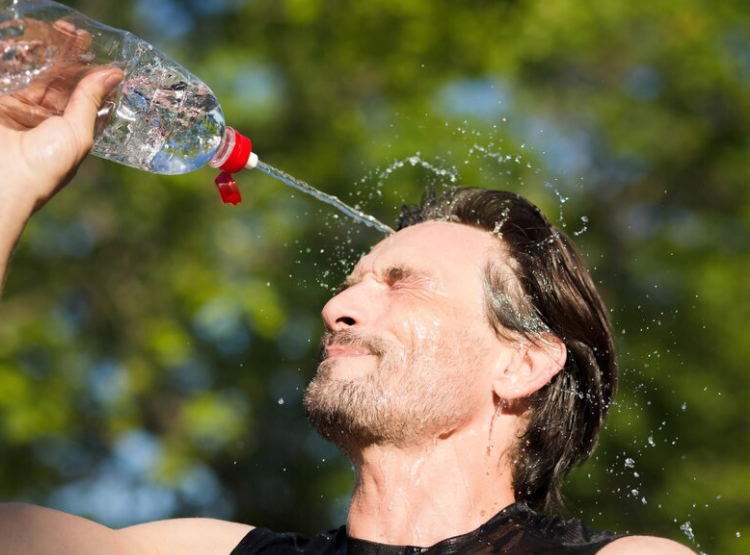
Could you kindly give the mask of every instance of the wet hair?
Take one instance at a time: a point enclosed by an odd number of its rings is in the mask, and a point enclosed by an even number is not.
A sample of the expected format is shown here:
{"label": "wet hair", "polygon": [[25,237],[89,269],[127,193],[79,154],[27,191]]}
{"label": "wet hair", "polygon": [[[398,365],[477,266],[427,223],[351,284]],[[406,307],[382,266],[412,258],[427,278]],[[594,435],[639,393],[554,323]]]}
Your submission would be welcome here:
{"label": "wet hair", "polygon": [[[572,468],[586,460],[597,444],[604,419],[616,392],[617,374],[613,336],[607,312],[580,254],[570,238],[550,222],[537,206],[520,196],[510,192],[467,187],[450,187],[438,196],[432,191],[427,191],[421,205],[402,207],[398,229],[429,221],[445,221],[458,223],[495,233],[498,237],[498,259],[490,262],[485,270],[488,318],[496,331],[502,337],[522,337],[539,344],[550,333],[561,340],[567,348],[567,359],[563,369],[552,378],[549,383],[526,399],[529,408],[527,425],[511,453],[513,485],[517,501],[525,501],[534,510],[546,512],[563,509],[562,482]],[[508,280],[508,269],[515,275]]]}

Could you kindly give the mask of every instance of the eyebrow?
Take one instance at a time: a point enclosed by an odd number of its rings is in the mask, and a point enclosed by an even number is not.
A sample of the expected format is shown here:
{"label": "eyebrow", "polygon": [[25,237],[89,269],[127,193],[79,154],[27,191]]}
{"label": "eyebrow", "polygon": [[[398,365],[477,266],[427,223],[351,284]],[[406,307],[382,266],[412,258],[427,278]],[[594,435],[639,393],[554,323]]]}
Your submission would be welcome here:
{"label": "eyebrow", "polygon": [[[398,265],[386,268],[381,274],[384,281],[391,285],[397,282],[412,278],[427,278],[428,274],[405,265]],[[337,294],[357,284],[362,281],[362,276],[350,275],[341,283],[337,289]]]}

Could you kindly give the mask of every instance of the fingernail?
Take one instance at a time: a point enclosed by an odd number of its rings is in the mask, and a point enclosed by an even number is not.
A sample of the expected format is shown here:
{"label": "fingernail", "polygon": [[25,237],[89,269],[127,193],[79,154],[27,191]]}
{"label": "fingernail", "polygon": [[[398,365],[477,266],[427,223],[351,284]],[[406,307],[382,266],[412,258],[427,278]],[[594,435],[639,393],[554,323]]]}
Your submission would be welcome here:
{"label": "fingernail", "polygon": [[111,92],[121,82],[123,78],[123,74],[119,72],[110,74],[106,77],[104,81],[104,85],[107,90]]}

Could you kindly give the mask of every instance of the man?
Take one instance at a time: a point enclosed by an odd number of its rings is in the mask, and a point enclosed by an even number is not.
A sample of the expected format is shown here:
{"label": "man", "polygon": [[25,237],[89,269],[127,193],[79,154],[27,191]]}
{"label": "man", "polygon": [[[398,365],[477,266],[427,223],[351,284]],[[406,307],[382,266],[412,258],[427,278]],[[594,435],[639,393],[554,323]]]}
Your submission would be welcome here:
{"label": "man", "polygon": [[[402,215],[402,230],[385,240],[359,261],[343,288],[322,310],[326,327],[320,367],[305,396],[306,411],[319,432],[342,449],[355,465],[356,482],[345,528],[310,539],[209,519],[167,520],[114,531],[82,518],[38,507],[14,504],[0,505],[0,554],[214,555],[275,553],[346,554],[468,553],[545,554],[686,554],[692,551],[665,539],[635,536],[618,537],[540,514],[559,505],[561,478],[593,449],[616,386],[613,344],[606,312],[574,247],[533,205],[511,193],[457,188]],[[123,76],[118,70],[100,70],[83,80],[72,96],[64,116],[47,119],[31,129],[0,118],[0,270],[4,273],[12,250],[30,216],[68,181],[90,148],[97,107]]]}

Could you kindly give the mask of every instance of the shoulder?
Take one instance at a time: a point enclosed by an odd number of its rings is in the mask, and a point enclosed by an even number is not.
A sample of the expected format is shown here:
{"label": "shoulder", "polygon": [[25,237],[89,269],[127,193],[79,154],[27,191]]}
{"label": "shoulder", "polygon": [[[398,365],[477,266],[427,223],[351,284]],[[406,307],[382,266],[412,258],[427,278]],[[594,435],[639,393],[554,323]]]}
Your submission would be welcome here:
{"label": "shoulder", "polygon": [[254,528],[249,525],[207,518],[183,518],[151,522],[121,529],[117,532],[126,536],[140,546],[144,547],[143,553],[154,553],[160,555],[229,555],[240,542]]}
{"label": "shoulder", "polygon": [[599,553],[601,555],[695,555],[695,552],[677,542],[663,538],[648,536],[626,536],[618,539],[603,548]]}

